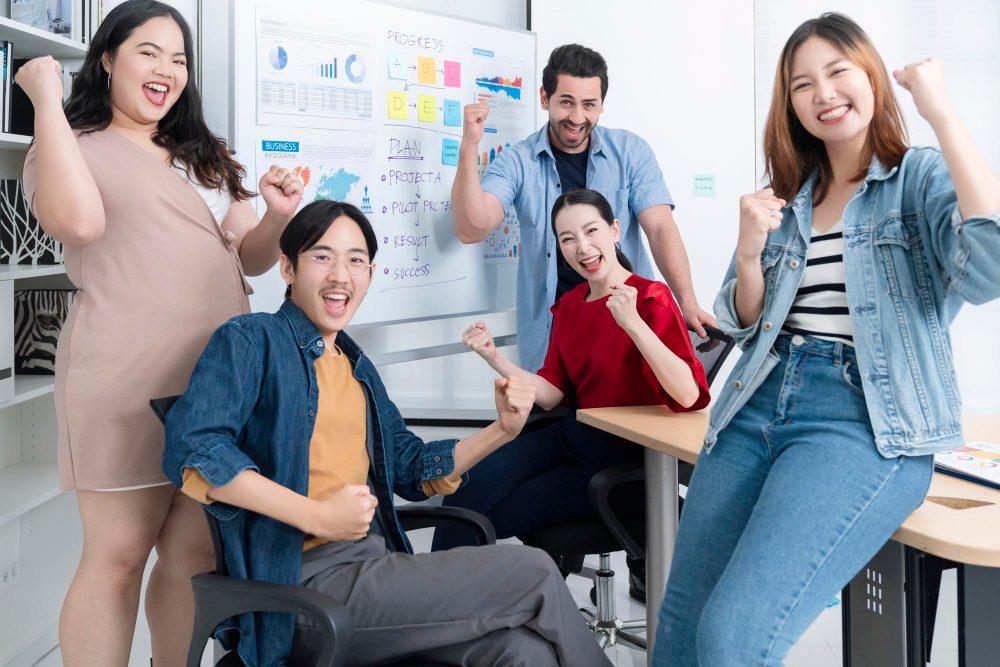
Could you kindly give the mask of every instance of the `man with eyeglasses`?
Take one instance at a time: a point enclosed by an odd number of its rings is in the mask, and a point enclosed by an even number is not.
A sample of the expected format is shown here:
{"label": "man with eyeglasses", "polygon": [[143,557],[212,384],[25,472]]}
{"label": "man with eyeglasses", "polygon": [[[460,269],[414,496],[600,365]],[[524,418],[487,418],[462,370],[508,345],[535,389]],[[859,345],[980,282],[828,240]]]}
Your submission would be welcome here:
{"label": "man with eyeglasses", "polygon": [[[164,469],[169,478],[216,516],[228,575],[317,589],[346,606],[353,622],[346,664],[380,664],[411,657],[454,665],[610,665],[590,633],[553,561],[543,552],[518,545],[498,545],[414,555],[393,508],[393,493],[412,501],[453,492],[467,480],[466,470],[520,433],[535,398],[532,386],[515,378],[496,379],[497,421],[464,439],[423,442],[406,428],[372,364],[344,331],[373,280],[377,240],[369,221],[354,205],[319,200],[306,206],[289,222],[280,239],[280,273],[289,285],[288,297],[277,313],[243,315],[219,327],[196,365],[187,390],[167,415]],[[304,617],[294,623],[288,614],[240,614],[238,653],[246,664],[285,664],[294,644],[298,664],[312,664],[321,638]]]}

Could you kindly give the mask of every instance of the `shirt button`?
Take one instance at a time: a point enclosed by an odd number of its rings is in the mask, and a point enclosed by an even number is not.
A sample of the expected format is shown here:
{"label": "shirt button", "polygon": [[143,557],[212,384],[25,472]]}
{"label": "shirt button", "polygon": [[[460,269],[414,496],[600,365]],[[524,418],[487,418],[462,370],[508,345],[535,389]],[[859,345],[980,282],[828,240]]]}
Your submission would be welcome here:
{"label": "shirt button", "polygon": [[434,456],[434,459],[432,459],[436,462],[440,462],[441,458],[440,456]]}
{"label": "shirt button", "polygon": [[804,338],[800,335],[794,335],[791,341],[792,345],[798,346],[803,344],[805,342]]}
{"label": "shirt button", "polygon": [[765,331],[769,331],[773,329],[773,324],[769,321],[767,321],[763,323],[763,327]]}
{"label": "shirt button", "polygon": [[436,469],[436,474],[439,475],[443,475],[443,469],[439,468]]}
{"label": "shirt button", "polygon": [[317,342],[317,347],[319,348],[323,348],[324,346],[324,344],[322,340],[318,341]]}
{"label": "shirt button", "polygon": [[551,257],[551,252],[547,252],[547,257]]}
{"label": "shirt button", "polygon": [[736,380],[735,382],[734,380],[733,387],[738,390],[742,389],[743,384],[740,380]]}
{"label": "shirt button", "polygon": [[789,264],[792,269],[796,269],[800,266],[800,262],[796,259],[792,259]]}
{"label": "shirt button", "polygon": [[310,417],[315,417],[315,410],[310,409],[308,414],[309,414]]}

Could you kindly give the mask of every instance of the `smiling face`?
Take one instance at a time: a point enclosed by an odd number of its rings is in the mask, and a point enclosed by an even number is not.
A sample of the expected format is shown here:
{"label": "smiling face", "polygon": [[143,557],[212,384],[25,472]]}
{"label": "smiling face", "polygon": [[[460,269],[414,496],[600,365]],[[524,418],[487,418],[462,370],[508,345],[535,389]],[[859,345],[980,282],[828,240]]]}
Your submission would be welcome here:
{"label": "smiling face", "polygon": [[611,225],[602,218],[596,207],[588,204],[576,204],[567,206],[558,212],[555,222],[555,230],[558,244],[567,264],[589,281],[602,282],[615,272],[622,270],[616,255],[615,244],[620,239],[620,224],[616,218]]}
{"label": "smiling face", "polygon": [[106,52],[102,59],[104,69],[111,74],[110,94],[114,120],[120,123],[154,126],[166,115],[179,98],[188,82],[187,57],[185,53],[183,33],[177,23],[169,17],[154,17],[135,28],[131,34],[118,48],[113,58]]}
{"label": "smiling face", "polygon": [[295,267],[286,255],[280,257],[280,268],[283,279],[292,286],[291,299],[317,327],[323,336],[332,342],[338,332],[345,328],[360,305],[371,283],[374,267],[370,262],[365,237],[357,223],[349,217],[342,215],[336,219],[318,241],[299,255]]}
{"label": "smiling face", "polygon": [[581,78],[560,74],[557,80],[557,86],[551,97],[546,94],[543,87],[540,92],[542,108],[548,111],[549,121],[549,137],[553,147],[567,153],[578,153],[587,149],[590,133],[596,125],[603,110],[601,95],[601,79],[597,77]]}
{"label": "smiling face", "polygon": [[859,150],[863,146],[873,114],[874,96],[871,80],[864,70],[849,59],[844,52],[823,37],[811,36],[796,49],[792,63],[789,87],[792,107],[799,121],[808,132],[826,145],[828,150],[836,145],[856,145]]}

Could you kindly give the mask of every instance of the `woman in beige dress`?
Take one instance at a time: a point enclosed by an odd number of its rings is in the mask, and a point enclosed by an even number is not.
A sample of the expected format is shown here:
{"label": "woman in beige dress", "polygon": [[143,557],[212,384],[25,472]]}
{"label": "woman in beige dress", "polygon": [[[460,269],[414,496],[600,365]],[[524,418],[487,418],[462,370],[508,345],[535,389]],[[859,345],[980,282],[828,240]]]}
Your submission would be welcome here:
{"label": "woman in beige dress", "polygon": [[59,422],[60,486],[75,490],[84,530],[83,555],[63,606],[58,633],[65,666],[127,666],[145,565],[153,546],[158,554],[146,592],[146,613],[152,637],[154,666],[183,665],[194,621],[190,576],[212,568],[212,549],[201,508],[168,483],[162,471],[163,431],[147,404],[150,398],[182,393],[195,362],[216,326],[249,309],[244,273],[262,275],[278,260],[278,237],[301,200],[302,184],[285,170],[273,167],[258,183],[268,210],[259,222],[241,181],[245,172],[203,122],[200,97],[190,76],[193,70],[191,33],[178,11],[152,0],[130,0],[111,11],[98,30],[64,108],[59,64],[48,56],[24,64],[15,78],[35,107],[35,139],[24,168],[25,191],[44,230],[65,245],[67,274],[79,290],[58,343],[55,397]]}

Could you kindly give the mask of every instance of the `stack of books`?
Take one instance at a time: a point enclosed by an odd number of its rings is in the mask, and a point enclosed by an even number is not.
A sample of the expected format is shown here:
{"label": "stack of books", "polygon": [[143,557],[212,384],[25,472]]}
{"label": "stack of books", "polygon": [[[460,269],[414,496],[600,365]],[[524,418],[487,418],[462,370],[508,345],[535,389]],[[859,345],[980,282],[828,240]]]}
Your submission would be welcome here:
{"label": "stack of books", "polygon": [[[14,77],[22,65],[28,62],[28,58],[14,58],[15,46],[11,41],[0,41],[0,132],[34,136],[34,110],[29,98],[18,86],[13,85]],[[68,95],[72,84],[72,72],[63,66],[63,84],[64,94]]]}

